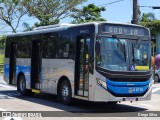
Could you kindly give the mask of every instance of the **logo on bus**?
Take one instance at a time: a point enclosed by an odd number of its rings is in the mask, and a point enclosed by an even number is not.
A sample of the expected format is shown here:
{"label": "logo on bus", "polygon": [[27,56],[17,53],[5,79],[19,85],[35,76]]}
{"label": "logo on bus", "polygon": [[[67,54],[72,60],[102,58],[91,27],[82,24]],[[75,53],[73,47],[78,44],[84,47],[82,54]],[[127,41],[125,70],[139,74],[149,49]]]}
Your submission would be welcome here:
{"label": "logo on bus", "polygon": [[129,88],[128,91],[129,93],[133,93],[133,89],[131,88]]}

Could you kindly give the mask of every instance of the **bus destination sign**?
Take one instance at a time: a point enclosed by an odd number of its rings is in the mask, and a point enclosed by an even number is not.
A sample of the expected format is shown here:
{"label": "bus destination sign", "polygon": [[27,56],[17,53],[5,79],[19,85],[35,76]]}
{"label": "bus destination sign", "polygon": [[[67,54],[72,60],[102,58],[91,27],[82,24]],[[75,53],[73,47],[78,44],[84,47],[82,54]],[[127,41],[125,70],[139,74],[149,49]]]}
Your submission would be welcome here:
{"label": "bus destination sign", "polygon": [[149,34],[147,30],[139,27],[130,26],[126,26],[114,25],[104,25],[101,30],[103,31],[101,32],[105,32],[115,34],[122,34],[129,35],[144,36],[148,36]]}

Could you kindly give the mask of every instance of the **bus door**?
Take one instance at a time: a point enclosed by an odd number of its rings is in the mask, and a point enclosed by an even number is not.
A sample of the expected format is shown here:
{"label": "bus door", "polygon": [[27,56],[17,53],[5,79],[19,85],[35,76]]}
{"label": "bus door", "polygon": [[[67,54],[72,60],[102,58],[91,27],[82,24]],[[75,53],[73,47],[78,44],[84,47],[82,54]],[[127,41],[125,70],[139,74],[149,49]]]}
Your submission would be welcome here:
{"label": "bus door", "polygon": [[9,69],[10,67],[9,72],[9,84],[16,84],[16,53],[17,43],[13,43],[12,41],[11,45],[10,54],[10,64]]}
{"label": "bus door", "polygon": [[75,65],[76,63],[75,72],[75,95],[76,95],[84,97],[88,97],[89,87],[89,64],[90,50],[89,52],[90,48],[90,37],[86,36],[79,36],[77,37],[76,52],[76,61]]}
{"label": "bus door", "polygon": [[31,88],[34,89],[41,89],[41,82],[40,78],[41,66],[41,58],[42,60],[41,51],[41,41],[39,40],[33,40],[32,43],[32,49],[31,64]]}

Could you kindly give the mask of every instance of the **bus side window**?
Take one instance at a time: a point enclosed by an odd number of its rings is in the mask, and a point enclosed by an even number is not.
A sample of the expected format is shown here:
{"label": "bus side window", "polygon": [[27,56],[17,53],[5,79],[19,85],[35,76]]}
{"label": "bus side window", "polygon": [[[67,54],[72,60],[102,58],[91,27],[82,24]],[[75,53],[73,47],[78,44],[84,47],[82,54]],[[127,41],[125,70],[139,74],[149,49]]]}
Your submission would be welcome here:
{"label": "bus side window", "polygon": [[58,42],[59,40],[57,54],[59,59],[69,59],[70,58],[70,54],[71,50],[70,49],[71,43],[70,39],[69,34],[65,33],[64,35],[64,33],[60,33],[59,35],[59,39]]}
{"label": "bus side window", "polygon": [[43,37],[43,50],[42,54],[43,58],[50,58],[55,59],[56,57],[57,43],[57,38],[58,40],[57,33],[50,33],[48,34],[44,34]]}

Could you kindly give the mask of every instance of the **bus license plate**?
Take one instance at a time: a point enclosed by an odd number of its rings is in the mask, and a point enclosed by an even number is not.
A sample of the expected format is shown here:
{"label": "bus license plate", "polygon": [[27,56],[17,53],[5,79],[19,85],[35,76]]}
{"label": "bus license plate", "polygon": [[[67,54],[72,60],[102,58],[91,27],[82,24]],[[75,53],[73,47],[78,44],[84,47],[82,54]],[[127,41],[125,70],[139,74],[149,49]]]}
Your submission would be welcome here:
{"label": "bus license plate", "polygon": [[125,98],[125,101],[136,101],[136,98],[131,97],[133,98],[128,97],[130,98]]}

